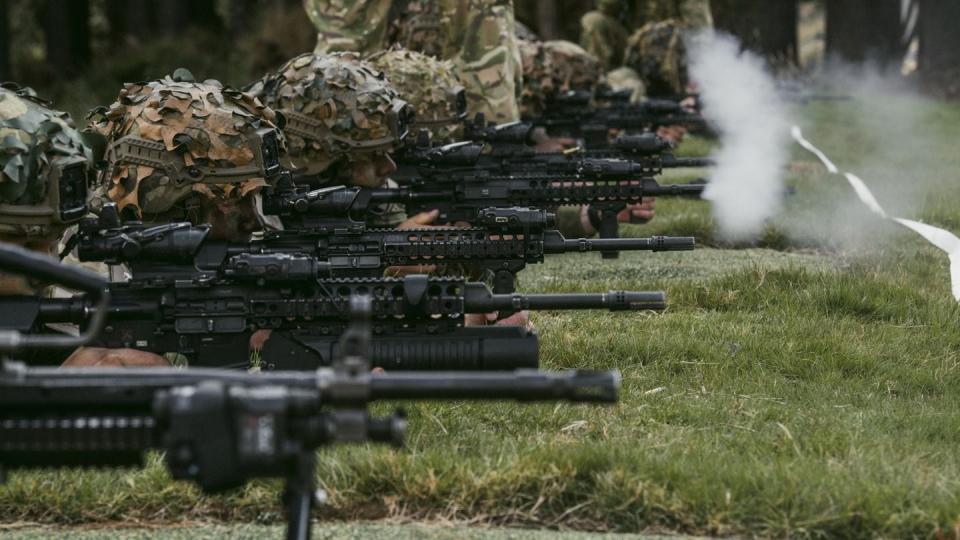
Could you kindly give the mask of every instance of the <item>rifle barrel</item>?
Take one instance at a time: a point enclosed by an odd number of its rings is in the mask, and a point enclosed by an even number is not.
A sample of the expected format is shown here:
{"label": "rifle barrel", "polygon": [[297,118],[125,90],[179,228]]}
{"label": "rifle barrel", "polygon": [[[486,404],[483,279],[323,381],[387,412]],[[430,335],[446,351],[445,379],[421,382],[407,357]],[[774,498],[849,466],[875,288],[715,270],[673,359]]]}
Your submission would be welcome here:
{"label": "rifle barrel", "polygon": [[[363,401],[388,400],[444,400],[451,399],[532,401],[559,400],[574,402],[616,402],[620,384],[620,372],[571,370],[560,372],[543,372],[533,369],[520,369],[514,371],[465,373],[461,372],[431,372],[427,373],[391,372],[369,375],[369,392],[360,396]],[[294,388],[331,390],[330,395],[320,398],[327,402],[337,403],[341,398],[335,390],[340,377],[333,369],[298,372],[264,372],[255,374],[215,369],[140,368],[136,369],[30,368],[8,364],[0,373],[0,404],[14,404],[25,395],[21,391],[33,390],[51,396],[48,403],[84,396],[89,398],[93,389],[109,389],[109,396],[123,396],[126,389],[146,390],[195,385],[205,381],[217,381],[224,384],[249,387],[260,386],[285,386]],[[351,403],[359,399],[356,391],[342,397]]]}
{"label": "rifle barrel", "polygon": [[545,243],[545,253],[554,253],[601,251],[684,251],[693,250],[695,246],[695,237],[673,237],[655,236],[646,238],[595,238],[565,239],[559,251],[548,250],[549,243]]}
{"label": "rifle barrel", "polygon": [[[483,306],[482,311],[518,310],[560,310],[605,309],[612,311],[666,310],[666,303],[665,292],[610,291],[606,293],[541,294],[491,294],[489,306]],[[472,310],[475,306],[467,306],[467,310]]]}

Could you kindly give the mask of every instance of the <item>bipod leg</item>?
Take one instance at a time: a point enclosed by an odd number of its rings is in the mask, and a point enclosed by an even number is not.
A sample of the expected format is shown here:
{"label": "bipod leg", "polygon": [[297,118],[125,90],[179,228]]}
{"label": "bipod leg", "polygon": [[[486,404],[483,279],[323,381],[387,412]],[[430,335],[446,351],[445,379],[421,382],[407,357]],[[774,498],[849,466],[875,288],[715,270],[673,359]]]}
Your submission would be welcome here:
{"label": "bipod leg", "polygon": [[[511,294],[515,292],[516,281],[514,273],[508,270],[501,269],[494,271],[493,286],[493,294]],[[498,312],[498,320],[502,320],[514,314],[516,311],[506,311],[502,310]]]}
{"label": "bipod leg", "polygon": [[286,539],[291,540],[309,540],[311,536],[311,511],[313,507],[316,495],[315,473],[316,475],[315,451],[311,449],[300,453],[297,457],[297,462],[291,475],[286,480],[283,497],[287,512],[287,530]]}

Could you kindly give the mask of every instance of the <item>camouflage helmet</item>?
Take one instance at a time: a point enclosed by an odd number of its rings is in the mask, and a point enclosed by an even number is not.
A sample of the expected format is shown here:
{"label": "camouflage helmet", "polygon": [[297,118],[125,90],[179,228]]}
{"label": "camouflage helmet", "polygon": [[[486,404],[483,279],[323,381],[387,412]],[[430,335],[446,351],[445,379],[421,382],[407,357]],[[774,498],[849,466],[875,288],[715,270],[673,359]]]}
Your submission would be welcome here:
{"label": "camouflage helmet", "polygon": [[688,79],[686,53],[682,28],[679,22],[673,19],[647,24],[637,31],[628,39],[624,65],[633,69],[638,73],[646,88],[648,94],[652,96],[668,94],[676,94],[684,92]]}
{"label": "camouflage helmet", "polygon": [[571,90],[593,92],[603,76],[598,60],[579,46],[569,41],[557,40],[541,42],[533,42],[518,40],[519,48],[522,56],[524,87],[521,96],[521,107],[523,115],[537,115],[541,114],[547,100],[553,95]]}
{"label": "camouflage helmet", "polygon": [[373,66],[385,74],[389,82],[399,92],[401,96],[415,108],[415,120],[410,124],[413,130],[425,129],[430,132],[433,141],[442,143],[451,142],[459,139],[462,132],[462,121],[466,115],[466,95],[452,61],[442,61],[424,54],[403,49],[393,49],[375,55],[369,59]]}
{"label": "camouflage helmet", "polygon": [[413,117],[412,109],[389,84],[383,75],[353,53],[333,53],[326,55],[307,53],[291,59],[276,71],[249,86],[248,91],[260,97],[266,104],[282,113],[286,120],[285,132],[288,143],[290,165],[308,174],[318,174],[338,160],[363,152],[389,152],[402,140]]}
{"label": "camouflage helmet", "polygon": [[108,108],[102,107],[91,112],[90,130],[106,138],[105,167],[100,174],[99,189],[118,205],[118,210],[148,220],[183,218],[167,212],[182,212],[192,197],[204,197],[227,202],[237,201],[271,183],[281,171],[279,159],[285,143],[278,126],[282,119],[253,96],[211,80],[197,83],[187,71],[180,69],[173,76],[147,83],[129,83],[124,85],[116,102]]}
{"label": "camouflage helmet", "polygon": [[93,159],[91,150],[84,142],[68,114],[50,108],[49,103],[37,98],[33,90],[7,83],[0,87],[0,135],[3,151],[0,158],[0,234],[21,237],[57,238],[72,223],[84,216],[87,211],[87,186],[91,175]]}

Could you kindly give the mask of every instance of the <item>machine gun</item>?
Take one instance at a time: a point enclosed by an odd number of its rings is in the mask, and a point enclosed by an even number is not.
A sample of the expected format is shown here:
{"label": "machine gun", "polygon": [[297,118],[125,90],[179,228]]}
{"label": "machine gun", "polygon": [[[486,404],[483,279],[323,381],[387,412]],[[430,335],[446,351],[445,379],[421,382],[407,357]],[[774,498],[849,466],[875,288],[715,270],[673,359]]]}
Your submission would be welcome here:
{"label": "machine gun", "polygon": [[[0,372],[0,483],[8,470],[77,466],[142,467],[146,450],[162,450],[173,479],[192,481],[209,494],[236,488],[256,477],[277,477],[285,479],[283,502],[287,513],[287,539],[310,538],[310,513],[319,496],[315,482],[315,449],[329,444],[371,441],[402,444],[406,423],[402,412],[385,418],[370,417],[367,404],[381,400],[500,400],[611,403],[617,400],[620,379],[618,372],[588,372],[542,373],[534,370],[473,374],[370,373],[365,357],[370,344],[369,297],[359,296],[351,298],[352,323],[343,336],[336,365],[315,371],[254,374],[209,369],[66,369],[32,368],[4,359]],[[21,249],[0,246],[0,269],[30,269],[32,275],[55,278],[96,295],[106,285],[97,277],[75,269],[60,270],[54,261],[43,261]],[[57,347],[65,345],[61,338],[21,334],[13,329],[0,332],[0,353],[14,354],[30,347]],[[99,331],[96,318],[90,332]],[[15,307],[0,303],[6,312]]]}
{"label": "machine gun", "polygon": [[571,137],[582,140],[588,148],[602,148],[608,144],[608,135],[610,128],[628,131],[644,131],[670,125],[685,125],[699,128],[706,126],[706,121],[700,114],[688,112],[678,102],[667,100],[648,100],[638,104],[621,104],[599,107],[593,106],[593,97],[591,93],[582,91],[569,91],[553,96],[547,100],[544,113],[538,117],[523,118],[536,127],[543,127],[549,135]]}
{"label": "machine gun", "polygon": [[[263,233],[262,237],[246,242],[227,242],[207,240],[209,226],[178,223],[149,227],[137,222],[120,223],[115,206],[105,204],[100,216],[80,223],[78,234],[78,254],[81,260],[131,265],[140,278],[168,275],[172,272],[186,272],[183,279],[198,279],[223,267],[237,255],[248,254],[251,261],[259,255],[289,254],[302,256],[297,261],[308,261],[302,271],[320,277],[379,277],[388,267],[445,264],[462,264],[494,273],[494,293],[512,293],[515,289],[515,275],[528,264],[543,262],[545,255],[574,252],[631,250],[664,251],[691,250],[695,246],[693,237],[663,237],[608,239],[567,239],[551,228],[553,219],[550,213],[525,209],[493,208],[486,211],[479,227],[439,229],[369,229],[359,222],[342,218],[353,206],[342,206],[341,190],[352,201],[351,194],[363,192],[358,188],[337,188],[332,191],[322,190],[327,196],[306,193],[298,198],[285,198],[280,213],[293,229]],[[346,208],[333,219],[325,208],[331,204]],[[299,227],[292,219],[298,215],[304,220]],[[403,190],[386,190],[390,198]]]}

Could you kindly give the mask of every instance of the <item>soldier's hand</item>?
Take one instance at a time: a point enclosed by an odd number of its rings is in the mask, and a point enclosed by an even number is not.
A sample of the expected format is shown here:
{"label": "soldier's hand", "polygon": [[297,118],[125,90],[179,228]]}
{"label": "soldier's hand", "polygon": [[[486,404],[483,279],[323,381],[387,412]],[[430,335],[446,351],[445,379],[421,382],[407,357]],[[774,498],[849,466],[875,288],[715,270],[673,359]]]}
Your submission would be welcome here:
{"label": "soldier's hand", "polygon": [[657,129],[657,135],[662,138],[676,145],[678,145],[682,140],[687,131],[685,127],[678,125],[671,125],[669,126],[662,126]]}
{"label": "soldier's hand", "polygon": [[494,312],[479,314],[474,313],[465,315],[465,326],[485,326],[489,325],[506,326],[522,326],[532,331],[534,327],[532,323],[529,319],[529,311],[524,310],[515,313],[501,320],[497,320],[499,315],[498,312]]}
{"label": "soldier's hand", "polygon": [[576,142],[574,139],[566,137],[554,137],[536,141],[535,148],[536,152],[553,153],[562,152],[566,150],[577,146]]}
{"label": "soldier's hand", "polygon": [[439,210],[434,210],[427,212],[421,212],[410,217],[395,228],[399,229],[408,229],[429,227],[433,226],[439,216]]}
{"label": "soldier's hand", "polygon": [[628,205],[625,209],[618,214],[618,221],[622,223],[636,222],[638,220],[641,222],[646,222],[652,219],[655,215],[655,209],[656,197],[644,197],[641,203]]}
{"label": "soldier's hand", "polygon": [[[435,228],[439,229],[444,227],[433,225],[439,216],[439,210],[433,210],[428,212],[422,212],[410,217],[399,225],[396,229]],[[388,267],[384,274],[391,277],[401,277],[410,274],[420,274],[431,273],[436,270],[436,265],[426,264],[421,265],[399,266]]]}
{"label": "soldier's hand", "polygon": [[60,367],[76,368],[99,367],[107,368],[128,367],[170,367],[169,361],[162,356],[149,352],[132,349],[112,349],[92,347],[82,347],[76,350]]}

